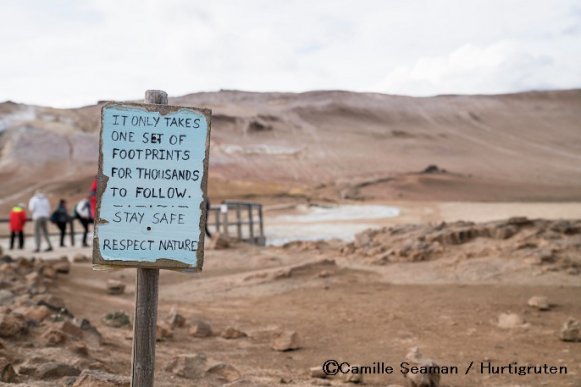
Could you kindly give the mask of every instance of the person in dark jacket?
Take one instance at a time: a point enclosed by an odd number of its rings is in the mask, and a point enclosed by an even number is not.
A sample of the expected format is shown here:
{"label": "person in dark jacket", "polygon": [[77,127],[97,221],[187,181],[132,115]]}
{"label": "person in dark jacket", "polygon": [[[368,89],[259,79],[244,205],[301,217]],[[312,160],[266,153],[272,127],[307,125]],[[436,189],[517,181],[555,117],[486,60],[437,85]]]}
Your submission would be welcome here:
{"label": "person in dark jacket", "polygon": [[66,228],[70,221],[70,217],[67,210],[66,205],[66,201],[63,199],[61,199],[56,209],[52,214],[50,220],[59,228],[60,232],[60,247],[65,247],[64,241],[66,234]]}
{"label": "person in dark jacket", "polygon": [[26,213],[24,208],[24,204],[18,204],[17,206],[13,207],[10,213],[10,229],[11,233],[10,246],[11,251],[14,247],[14,243],[17,235],[19,239],[19,249],[24,249],[24,226],[27,220]]}

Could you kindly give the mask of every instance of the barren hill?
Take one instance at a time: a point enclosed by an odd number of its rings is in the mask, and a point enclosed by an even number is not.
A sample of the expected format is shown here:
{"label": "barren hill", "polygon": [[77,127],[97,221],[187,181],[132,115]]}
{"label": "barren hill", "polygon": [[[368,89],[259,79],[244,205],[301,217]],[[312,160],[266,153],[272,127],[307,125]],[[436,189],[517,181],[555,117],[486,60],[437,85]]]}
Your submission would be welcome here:
{"label": "barren hill", "polygon": [[[256,93],[236,91],[197,93],[169,99],[171,104],[212,108],[213,114],[210,165],[210,189],[213,196],[240,195],[300,195],[330,198],[388,198],[450,200],[573,200],[581,198],[581,90],[571,90],[487,96],[442,96],[422,98],[336,91],[318,91],[303,93]],[[100,105],[71,109],[56,109],[7,103],[0,104],[0,205],[5,206],[38,187],[68,195],[82,195],[96,170]],[[421,173],[429,165],[438,166]]]}

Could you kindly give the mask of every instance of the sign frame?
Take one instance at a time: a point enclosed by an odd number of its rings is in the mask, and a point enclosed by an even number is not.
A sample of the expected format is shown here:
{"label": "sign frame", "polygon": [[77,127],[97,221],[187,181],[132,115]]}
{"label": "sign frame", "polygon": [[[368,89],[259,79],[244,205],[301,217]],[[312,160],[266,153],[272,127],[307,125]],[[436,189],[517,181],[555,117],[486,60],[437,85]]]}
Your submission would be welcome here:
{"label": "sign frame", "polygon": [[[207,219],[206,203],[208,199],[207,195],[208,173],[211,126],[211,117],[212,113],[210,109],[187,106],[125,102],[108,102],[101,107],[99,141],[99,160],[97,180],[97,201],[94,220],[93,249],[93,268],[98,270],[114,268],[132,268],[164,269],[189,272],[198,272],[202,271],[204,256],[205,226]],[[205,141],[205,152],[203,162],[203,172],[200,186],[202,193],[202,200],[200,204],[199,236],[196,254],[196,266],[174,259],[161,257],[152,262],[146,261],[104,259],[101,253],[98,229],[100,225],[109,223],[106,219],[101,219],[100,215],[103,195],[106,189],[109,178],[103,171],[103,142],[105,110],[114,106],[141,109],[147,112],[158,112],[161,117],[184,110],[193,111],[204,116],[207,124],[207,129]]]}

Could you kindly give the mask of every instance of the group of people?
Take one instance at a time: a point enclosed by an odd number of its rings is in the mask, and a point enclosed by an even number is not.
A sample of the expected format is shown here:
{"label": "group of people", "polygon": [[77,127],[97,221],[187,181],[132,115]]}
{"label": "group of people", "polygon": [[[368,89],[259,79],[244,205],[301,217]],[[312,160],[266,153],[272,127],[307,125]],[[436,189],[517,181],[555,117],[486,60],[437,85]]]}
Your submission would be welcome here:
{"label": "group of people", "polygon": [[[52,211],[50,201],[43,192],[39,190],[35,194],[30,200],[28,206],[34,226],[35,246],[34,252],[40,252],[43,237],[48,246],[44,251],[52,251],[53,249],[48,232],[48,223],[50,222],[56,225],[60,232],[60,246],[65,248],[65,239],[67,226],[75,220],[80,222],[84,230],[82,242],[83,247],[88,247],[87,239],[89,230],[89,224],[93,223],[96,204],[96,180],[94,180],[91,186],[91,191],[89,197],[83,199],[76,204],[71,215],[69,214],[66,201],[62,198],[54,211]],[[23,203],[19,203],[10,211],[10,229],[11,233],[10,244],[10,250],[14,249],[16,239],[18,239],[18,248],[23,250],[25,241],[24,228],[27,221],[28,220],[25,207]]]}

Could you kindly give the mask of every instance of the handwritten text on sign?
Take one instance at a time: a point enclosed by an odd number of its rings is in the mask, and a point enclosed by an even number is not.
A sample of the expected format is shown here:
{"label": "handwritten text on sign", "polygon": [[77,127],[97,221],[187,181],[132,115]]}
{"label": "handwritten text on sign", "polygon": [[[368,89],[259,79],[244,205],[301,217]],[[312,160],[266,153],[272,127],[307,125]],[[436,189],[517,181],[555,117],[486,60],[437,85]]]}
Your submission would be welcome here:
{"label": "handwritten text on sign", "polygon": [[108,180],[100,201],[99,223],[97,229],[100,254],[103,260],[154,262],[159,259],[170,259],[193,267],[197,265],[198,250],[201,234],[200,220],[203,197],[202,185],[207,145],[208,123],[205,115],[193,109],[181,108],[163,115],[157,111],[150,111],[139,106],[123,105],[110,105],[103,108],[101,141],[102,161],[102,173]]}

